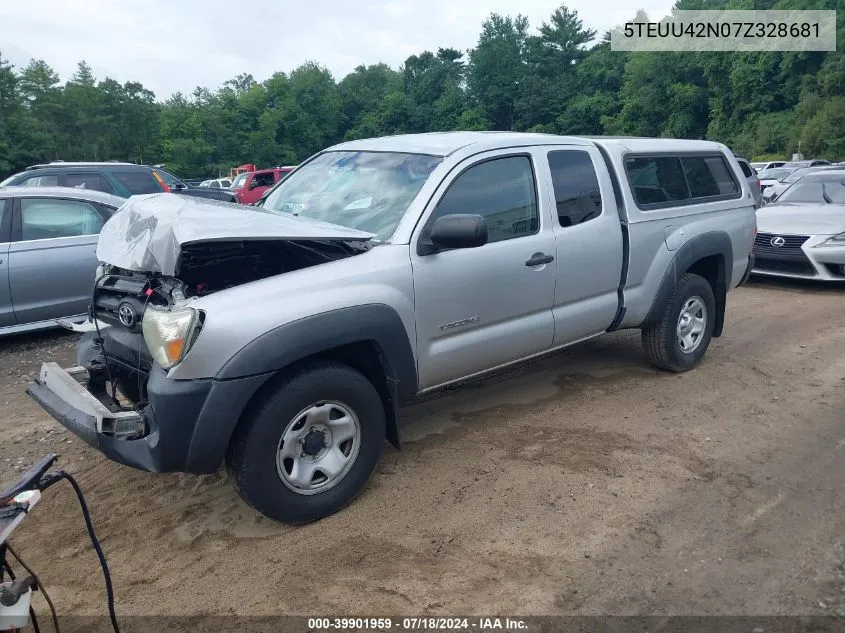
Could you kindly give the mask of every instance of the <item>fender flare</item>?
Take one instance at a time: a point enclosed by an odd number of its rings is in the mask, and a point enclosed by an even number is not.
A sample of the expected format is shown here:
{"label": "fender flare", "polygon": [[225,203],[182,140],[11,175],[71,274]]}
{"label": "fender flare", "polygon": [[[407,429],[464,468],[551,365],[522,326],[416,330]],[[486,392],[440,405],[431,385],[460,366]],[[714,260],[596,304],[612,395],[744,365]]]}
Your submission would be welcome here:
{"label": "fender flare", "polygon": [[213,379],[220,391],[229,391],[224,386],[241,383],[236,403],[229,399],[228,414],[223,416],[210,411],[205,420],[198,423],[191,440],[188,462],[197,470],[199,462],[219,464],[226,451],[233,432],[249,402],[262,386],[277,372],[307,357],[352,343],[368,342],[375,345],[385,376],[390,401],[387,405],[387,439],[395,446],[399,447],[398,418],[398,406],[414,397],[417,391],[416,361],[405,326],[395,309],[384,304],[368,304],[334,310],[306,317],[277,327],[256,338],[238,351],[219,371]]}
{"label": "fender flare", "polygon": [[222,367],[214,379],[224,380],[277,371],[311,355],[340,346],[369,340],[376,345],[381,357],[387,378],[396,383],[396,390],[402,401],[412,398],[417,392],[416,362],[405,326],[395,309],[385,304],[367,304],[342,308],[306,317],[277,327],[256,338],[241,349]]}
{"label": "fender flare", "polygon": [[685,273],[698,261],[714,255],[722,256],[717,270],[716,283],[713,289],[716,302],[716,310],[713,337],[721,336],[724,324],[727,289],[733,274],[733,249],[730,235],[723,231],[711,231],[697,236],[684,243],[677,251],[667,267],[657,293],[647,314],[640,327],[646,327],[658,322],[662,316],[664,307],[681,277]]}

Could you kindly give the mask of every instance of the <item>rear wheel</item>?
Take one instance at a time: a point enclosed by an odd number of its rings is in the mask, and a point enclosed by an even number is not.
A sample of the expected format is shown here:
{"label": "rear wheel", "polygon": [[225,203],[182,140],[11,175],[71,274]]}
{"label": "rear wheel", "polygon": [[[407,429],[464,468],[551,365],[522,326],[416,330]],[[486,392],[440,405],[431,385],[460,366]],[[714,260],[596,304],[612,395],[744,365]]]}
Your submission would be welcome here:
{"label": "rear wheel", "polygon": [[684,273],[668,301],[658,322],[642,331],[642,341],[644,349],[651,363],[658,368],[669,371],[679,372],[686,371],[696,366],[702,359],[710,343],[714,326],[715,310],[715,300],[712,288],[707,280],[696,274]]}
{"label": "rear wheel", "polygon": [[266,516],[285,523],[306,523],[336,512],[358,495],[372,474],[379,459],[385,436],[385,414],[382,400],[372,383],[358,371],[338,363],[317,363],[305,367],[271,387],[242,426],[237,429],[227,456],[227,466],[236,490],[247,503]]}

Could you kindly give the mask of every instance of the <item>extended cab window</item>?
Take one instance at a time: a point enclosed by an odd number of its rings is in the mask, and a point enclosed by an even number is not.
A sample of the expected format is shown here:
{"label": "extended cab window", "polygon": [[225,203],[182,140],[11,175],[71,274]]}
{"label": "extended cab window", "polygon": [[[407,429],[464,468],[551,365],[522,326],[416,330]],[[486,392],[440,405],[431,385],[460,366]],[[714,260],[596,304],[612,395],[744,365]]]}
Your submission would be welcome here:
{"label": "extended cab window", "polygon": [[712,156],[689,156],[682,159],[684,170],[689,184],[690,192],[693,198],[701,198],[734,194],[740,191],[738,184],[732,176],[729,168],[723,157],[719,155]]}
{"label": "extended cab window", "polygon": [[676,203],[688,204],[715,197],[739,197],[740,187],[728,163],[721,154],[702,154],[700,155],[668,156],[643,156],[629,157],[625,159],[625,168],[638,206],[660,205],[664,206]]}
{"label": "extended cab window", "polygon": [[553,185],[559,222],[562,227],[574,226],[598,217],[602,211],[602,202],[597,174],[589,154],[582,150],[549,151],[548,159]]}
{"label": "extended cab window", "polygon": [[481,214],[488,222],[488,241],[493,242],[516,238],[536,233],[539,228],[539,218],[533,170],[529,157],[518,156],[490,160],[471,167],[454,181],[438,204],[431,220],[450,214]]}
{"label": "extended cab window", "polygon": [[638,205],[646,205],[666,203],[677,201],[688,200],[690,196],[679,157],[630,157],[625,160],[625,166],[635,199]]}
{"label": "extended cab window", "polygon": [[20,200],[21,216],[21,237],[22,241],[91,235],[99,232],[103,224],[103,219],[92,204],[83,201],[71,200],[25,198]]}

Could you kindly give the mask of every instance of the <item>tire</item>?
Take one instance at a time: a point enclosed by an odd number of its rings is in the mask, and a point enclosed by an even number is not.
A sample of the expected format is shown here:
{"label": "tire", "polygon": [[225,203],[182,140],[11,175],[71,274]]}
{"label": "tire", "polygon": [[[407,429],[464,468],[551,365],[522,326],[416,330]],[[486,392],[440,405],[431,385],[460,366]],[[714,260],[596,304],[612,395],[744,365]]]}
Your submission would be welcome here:
{"label": "tire", "polygon": [[[280,522],[294,524],[308,523],[337,512],[353,500],[362,490],[374,471],[380,457],[385,437],[386,418],[383,403],[374,385],[360,372],[340,363],[320,362],[305,366],[289,376],[283,376],[266,390],[234,433],[227,455],[227,469],[237,492],[247,504],[266,516]],[[340,442],[340,437],[357,432],[357,437]],[[321,468],[335,475],[332,480]],[[312,473],[310,478],[296,473]],[[307,449],[316,454],[306,454]]]}
{"label": "tire", "polygon": [[[684,372],[698,365],[710,344],[715,321],[715,300],[712,288],[706,279],[696,274],[685,273],[679,281],[666,304],[658,322],[642,330],[642,343],[650,363],[662,370],[677,372]],[[691,334],[690,330],[698,329],[701,314],[704,320],[703,327],[697,337]],[[686,320],[682,329],[681,318]],[[703,310],[697,310],[698,305],[703,306]],[[694,310],[694,316],[688,318],[683,315],[692,315]]]}

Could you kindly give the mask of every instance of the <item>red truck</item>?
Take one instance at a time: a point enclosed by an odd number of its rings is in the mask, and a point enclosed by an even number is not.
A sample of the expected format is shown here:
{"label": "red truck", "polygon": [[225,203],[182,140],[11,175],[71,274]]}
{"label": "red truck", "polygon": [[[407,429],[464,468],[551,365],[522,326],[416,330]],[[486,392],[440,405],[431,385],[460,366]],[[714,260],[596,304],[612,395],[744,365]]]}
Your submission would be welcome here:
{"label": "red truck", "polygon": [[294,166],[285,166],[239,173],[235,178],[230,189],[240,204],[252,204],[258,201],[266,190],[282,179],[285,175],[293,170]]}

